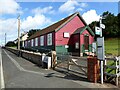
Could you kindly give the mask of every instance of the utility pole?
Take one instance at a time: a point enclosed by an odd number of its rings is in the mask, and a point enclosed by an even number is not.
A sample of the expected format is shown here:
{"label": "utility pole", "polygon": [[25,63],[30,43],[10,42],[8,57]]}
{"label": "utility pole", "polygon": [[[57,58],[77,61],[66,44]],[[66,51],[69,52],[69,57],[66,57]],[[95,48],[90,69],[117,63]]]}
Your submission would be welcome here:
{"label": "utility pole", "polygon": [[6,44],[6,32],[5,34],[5,46]]}
{"label": "utility pole", "polygon": [[20,14],[17,19],[18,19],[18,48],[16,49],[20,50]]}

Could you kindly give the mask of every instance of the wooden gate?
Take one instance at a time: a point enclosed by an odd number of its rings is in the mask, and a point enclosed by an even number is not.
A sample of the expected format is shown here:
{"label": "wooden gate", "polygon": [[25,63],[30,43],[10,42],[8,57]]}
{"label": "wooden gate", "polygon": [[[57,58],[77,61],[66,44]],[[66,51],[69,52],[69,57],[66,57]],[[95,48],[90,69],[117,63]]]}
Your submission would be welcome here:
{"label": "wooden gate", "polygon": [[[85,76],[87,76],[87,59],[78,57],[73,57],[73,55],[69,61],[68,59],[68,70],[72,70],[76,71],[76,72],[81,74]],[[78,69],[76,68],[74,67],[78,67]],[[72,68],[72,66],[73,66],[73,67]]]}
{"label": "wooden gate", "polygon": [[54,70],[56,67],[59,68],[66,70],[67,70],[67,72],[77,75],[82,77],[87,78],[87,58],[73,56],[69,54],[57,54],[56,57],[57,57],[57,61],[55,65],[53,65],[54,67],[53,66]]}

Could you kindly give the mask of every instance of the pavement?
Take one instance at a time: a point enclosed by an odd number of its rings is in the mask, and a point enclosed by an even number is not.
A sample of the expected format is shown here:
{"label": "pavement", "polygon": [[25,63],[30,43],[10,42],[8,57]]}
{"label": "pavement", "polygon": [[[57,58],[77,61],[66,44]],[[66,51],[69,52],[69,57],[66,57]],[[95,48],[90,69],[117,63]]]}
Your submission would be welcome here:
{"label": "pavement", "polygon": [[20,57],[18,57],[12,53],[8,51],[3,49],[1,52],[2,52],[2,60],[3,74],[5,86],[5,88],[116,88],[117,90],[117,87],[113,85],[108,84],[104,84],[102,85],[98,83],[94,83],[88,82],[86,78],[82,78],[77,76],[73,74],[71,74],[66,71],[63,72],[61,69],[57,68],[56,67],[56,70],[49,69],[51,70],[44,69],[40,67],[39,67],[27,60]]}

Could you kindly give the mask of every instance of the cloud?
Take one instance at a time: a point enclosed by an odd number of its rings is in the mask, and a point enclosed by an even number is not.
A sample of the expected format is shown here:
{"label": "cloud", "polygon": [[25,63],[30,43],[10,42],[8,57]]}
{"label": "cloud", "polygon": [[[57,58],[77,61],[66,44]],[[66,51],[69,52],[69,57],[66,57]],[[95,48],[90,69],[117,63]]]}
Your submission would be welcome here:
{"label": "cloud", "polygon": [[7,19],[0,19],[0,32],[5,31],[3,32],[8,32],[9,31],[10,32],[14,30],[15,28],[16,30],[17,24],[17,19],[15,18],[11,18]]}
{"label": "cloud", "polygon": [[20,11],[20,7],[18,3],[16,2],[14,1],[16,0],[0,0],[0,14],[3,14],[1,15],[6,14],[11,14],[22,13],[22,11]]}
{"label": "cloud", "polygon": [[54,14],[56,12],[54,11],[52,6],[47,6],[49,7],[43,7],[45,8],[38,7],[32,10],[32,13],[39,14],[47,14],[45,13],[50,14]]}
{"label": "cloud", "polygon": [[3,45],[5,38],[4,40],[5,36],[5,32],[7,35],[7,41],[10,40],[12,40],[16,38],[17,36],[17,19],[15,18],[12,18],[8,19],[0,19],[0,39],[2,40],[0,40]]}
{"label": "cloud", "polygon": [[[2,40],[0,40],[3,44],[4,42],[5,33],[7,33],[7,41],[11,41],[12,39],[12,41],[16,39],[18,34],[18,23],[17,18],[11,18],[7,19],[0,19],[0,39]],[[20,28],[21,31],[19,32],[23,32],[23,29],[25,31],[29,31],[31,29],[37,29],[35,28],[39,29],[43,29],[41,28],[46,26],[47,25],[48,25],[52,23],[51,19],[47,17],[42,14],[37,14],[33,16],[28,16],[27,18],[21,19],[21,30]]]}
{"label": "cloud", "polygon": [[44,26],[52,22],[50,18],[45,17],[43,14],[39,14],[39,16],[37,13],[36,15],[32,17],[33,16],[28,16],[26,19],[22,20],[21,28],[24,29],[28,29],[29,30],[33,28],[38,28],[39,30],[39,28]]}
{"label": "cloud", "polygon": [[81,8],[79,8],[75,11],[83,11],[85,9]]}
{"label": "cloud", "polygon": [[88,7],[88,4],[86,3],[80,3],[74,0],[68,0],[68,1],[61,5],[58,10],[60,11],[58,12],[65,13],[69,13],[70,14],[76,11],[81,11],[79,12],[84,11],[84,8]]}
{"label": "cloud", "polygon": [[97,14],[96,10],[90,10],[84,13],[83,14],[82,16],[83,18],[86,22],[88,24],[92,23],[94,21],[99,21],[100,15]]}
{"label": "cloud", "polygon": [[89,5],[86,3],[80,3],[80,6],[83,7],[87,7]]}
{"label": "cloud", "polygon": [[69,0],[63,4],[59,7],[59,11],[62,12],[69,12],[70,13],[74,11],[77,5],[78,7],[79,3],[77,1],[73,1]]}

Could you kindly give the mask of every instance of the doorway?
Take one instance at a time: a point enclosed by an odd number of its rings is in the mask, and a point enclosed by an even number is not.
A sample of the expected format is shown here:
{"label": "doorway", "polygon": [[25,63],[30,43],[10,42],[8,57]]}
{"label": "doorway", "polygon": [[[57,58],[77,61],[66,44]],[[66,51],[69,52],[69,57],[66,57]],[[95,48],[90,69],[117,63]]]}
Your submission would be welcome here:
{"label": "doorway", "polygon": [[88,51],[89,49],[89,36],[85,35],[87,36],[84,36],[84,41],[85,51]]}

